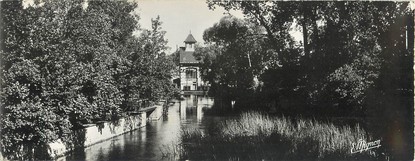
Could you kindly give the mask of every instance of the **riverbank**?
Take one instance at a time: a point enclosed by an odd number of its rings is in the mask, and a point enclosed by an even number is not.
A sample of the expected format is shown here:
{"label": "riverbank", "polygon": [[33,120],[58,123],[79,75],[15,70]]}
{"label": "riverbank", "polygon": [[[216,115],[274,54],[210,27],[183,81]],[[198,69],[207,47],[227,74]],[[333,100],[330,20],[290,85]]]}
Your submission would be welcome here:
{"label": "riverbank", "polygon": [[139,113],[130,115],[115,121],[102,122],[98,124],[93,124],[83,125],[86,127],[72,132],[68,140],[60,139],[52,143],[49,143],[47,152],[48,154],[48,158],[58,159],[58,158],[63,157],[68,153],[73,151],[76,149],[80,149],[84,150],[95,144],[103,142],[118,136],[141,128],[146,126],[148,121],[155,121],[159,120],[162,116],[163,112],[163,108],[166,104],[166,101],[161,101],[152,107],[153,111],[148,114],[145,110]]}
{"label": "riverbank", "polygon": [[353,153],[354,146],[361,140],[368,141],[372,139],[368,133],[358,125],[352,127],[347,125],[342,126],[338,126],[331,123],[321,122],[315,120],[299,118],[294,119],[286,117],[272,117],[268,115],[257,112],[246,112],[241,114],[238,118],[221,122],[219,128],[205,130],[195,129],[186,129],[182,131],[181,139],[182,144],[179,150],[182,159],[198,160],[202,159],[227,160],[272,160],[281,159],[296,160],[300,159],[339,160],[344,160],[357,159],[361,160],[376,159],[380,155],[375,151],[379,149],[365,150],[357,153]]}
{"label": "riverbank", "polygon": [[168,158],[164,158],[162,151],[167,145],[176,145],[180,137],[181,129],[190,128],[203,128],[215,123],[223,118],[206,116],[203,112],[202,108],[210,108],[214,102],[213,99],[205,96],[192,96],[190,97],[186,97],[185,100],[170,100],[168,106],[163,107],[167,110],[163,110],[164,114],[158,121],[148,121],[146,126],[137,130],[118,136],[114,138],[91,146],[80,151],[75,151],[68,154],[65,158],[67,160],[75,160],[79,161],[86,160],[90,161],[113,160],[140,160],[153,161],[168,160]]}
{"label": "riverbank", "polygon": [[76,149],[87,148],[92,145],[108,140],[112,138],[123,134],[140,128],[146,126],[147,118],[145,113],[141,113],[141,114],[129,116],[120,119],[116,121],[108,122],[104,122],[97,124],[93,124],[85,125],[85,128],[79,130],[73,131],[70,137],[69,143],[65,143],[69,140],[63,141],[60,139],[52,143],[48,143],[48,158],[56,159],[64,156],[68,153]]}

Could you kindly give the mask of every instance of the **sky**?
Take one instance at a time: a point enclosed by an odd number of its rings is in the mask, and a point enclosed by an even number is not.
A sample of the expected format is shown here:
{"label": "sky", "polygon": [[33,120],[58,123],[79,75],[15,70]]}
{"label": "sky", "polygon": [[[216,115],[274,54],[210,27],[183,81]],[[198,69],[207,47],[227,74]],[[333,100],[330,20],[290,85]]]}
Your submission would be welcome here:
{"label": "sky", "polygon": [[[226,11],[222,8],[218,7],[213,11],[209,9],[205,0],[137,0],[138,6],[139,4],[137,11],[140,16],[139,22],[142,28],[151,29],[151,19],[156,18],[158,14],[163,23],[161,26],[166,32],[165,38],[168,39],[168,45],[171,49],[165,53],[173,53],[176,49],[176,45],[179,47],[184,46],[184,42],[190,31],[198,43],[204,44],[202,38],[204,30],[212,26],[221,19]],[[236,17],[243,18],[243,14],[239,11],[231,11],[230,13]]]}

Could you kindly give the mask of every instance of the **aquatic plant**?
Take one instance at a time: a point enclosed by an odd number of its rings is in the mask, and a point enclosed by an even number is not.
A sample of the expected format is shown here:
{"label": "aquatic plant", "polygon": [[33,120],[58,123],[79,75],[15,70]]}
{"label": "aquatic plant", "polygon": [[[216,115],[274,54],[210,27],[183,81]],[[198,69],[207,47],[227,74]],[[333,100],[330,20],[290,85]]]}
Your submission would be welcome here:
{"label": "aquatic plant", "polygon": [[366,140],[370,140],[368,133],[358,125],[352,126],[347,125],[337,126],[332,123],[327,123],[310,119],[299,118],[277,117],[271,116],[254,111],[242,113],[238,118],[224,121],[220,123],[218,132],[208,132],[210,129],[204,131],[199,129],[186,129],[182,130],[181,141],[183,146],[182,159],[230,159],[235,160],[240,159],[244,160],[279,159],[359,159],[374,159],[377,154],[370,150],[355,154],[351,153],[352,143],[357,143],[359,139]]}
{"label": "aquatic plant", "polygon": [[184,151],[181,144],[176,141],[173,141],[168,144],[165,144],[158,148],[161,153],[162,159],[176,160],[179,159],[180,156],[183,155]]}

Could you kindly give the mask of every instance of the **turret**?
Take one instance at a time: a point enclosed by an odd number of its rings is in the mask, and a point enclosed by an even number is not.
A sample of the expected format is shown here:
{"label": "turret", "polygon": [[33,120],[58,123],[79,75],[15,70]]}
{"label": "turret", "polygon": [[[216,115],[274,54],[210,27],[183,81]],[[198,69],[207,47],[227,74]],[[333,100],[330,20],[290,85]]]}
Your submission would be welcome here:
{"label": "turret", "polygon": [[187,37],[184,42],[185,44],[185,51],[195,51],[194,47],[196,42],[197,42],[191,33],[187,36]]}

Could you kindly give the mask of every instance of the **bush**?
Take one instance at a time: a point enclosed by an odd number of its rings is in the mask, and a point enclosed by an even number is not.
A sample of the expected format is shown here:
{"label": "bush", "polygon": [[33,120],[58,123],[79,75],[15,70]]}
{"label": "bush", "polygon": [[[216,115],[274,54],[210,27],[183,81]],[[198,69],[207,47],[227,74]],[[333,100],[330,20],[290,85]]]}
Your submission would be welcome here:
{"label": "bush", "polygon": [[[6,158],[23,160],[38,159],[48,159],[36,154],[45,145],[59,138],[65,138],[75,129],[82,128],[84,123],[93,123],[97,121],[115,120],[123,115],[122,102],[128,101],[134,92],[139,99],[157,100],[169,94],[171,89],[170,77],[171,63],[162,53],[165,49],[165,43],[147,41],[154,38],[150,35],[156,35],[159,41],[167,41],[163,38],[164,33],[159,31],[161,23],[157,18],[158,27],[139,38],[131,36],[138,25],[138,16],[132,13],[138,4],[125,1],[87,1],[88,7],[84,8],[84,1],[48,1],[40,4],[36,3],[25,8],[20,1],[1,1],[1,15],[4,21],[1,32],[2,37],[1,44],[1,103],[1,148]],[[160,49],[156,51],[145,50],[150,49]],[[150,32],[161,32],[155,34]]]}

